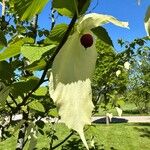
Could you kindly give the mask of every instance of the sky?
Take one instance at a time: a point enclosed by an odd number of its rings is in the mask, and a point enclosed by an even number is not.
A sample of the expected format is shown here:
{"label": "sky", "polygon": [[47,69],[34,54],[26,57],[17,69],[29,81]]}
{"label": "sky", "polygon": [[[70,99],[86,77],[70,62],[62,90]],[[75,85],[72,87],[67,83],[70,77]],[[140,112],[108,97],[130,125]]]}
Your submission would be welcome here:
{"label": "sky", "polygon": [[[126,41],[131,41],[135,39],[136,38],[140,38],[146,36],[146,34],[144,26],[144,19],[147,8],[150,6],[150,0],[141,0],[141,4],[139,6],[137,2],[139,0],[93,0],[87,12],[91,12],[104,14],[111,15],[122,21],[127,21],[129,24],[130,29],[127,29],[123,28],[110,24],[104,25],[103,28],[104,26],[107,30],[113,42],[114,46],[116,49],[116,51],[121,51],[121,47],[117,44],[117,40],[120,39],[122,39]],[[49,18],[50,18],[50,11],[51,5],[50,7],[51,0],[46,6],[42,12],[39,16],[39,22],[40,28],[43,28],[50,29],[51,21]],[[70,20],[69,18],[59,16],[56,21],[57,24],[64,23],[65,23],[69,24]],[[1,12],[1,7],[0,10]]]}
{"label": "sky", "polygon": [[[104,26],[107,30],[114,44],[114,45],[118,52],[119,51],[121,50],[117,43],[117,40],[121,38],[127,41],[131,41],[135,39],[136,38],[138,38],[146,36],[146,34],[144,26],[144,17],[147,9],[150,4],[150,0],[141,0],[141,4],[139,5],[138,6],[137,0],[93,0],[93,1],[90,6],[88,11],[86,12],[93,12],[98,13],[111,15],[122,21],[127,21],[129,24],[130,29],[121,28],[111,24],[104,25]],[[47,4],[47,5],[40,16],[40,27],[45,28],[50,28],[50,21],[47,21],[49,16],[50,8],[50,4]],[[58,17],[57,20],[57,24],[62,23],[69,23],[70,20],[68,18],[64,17]],[[93,9],[96,5],[96,7],[93,11]]]}

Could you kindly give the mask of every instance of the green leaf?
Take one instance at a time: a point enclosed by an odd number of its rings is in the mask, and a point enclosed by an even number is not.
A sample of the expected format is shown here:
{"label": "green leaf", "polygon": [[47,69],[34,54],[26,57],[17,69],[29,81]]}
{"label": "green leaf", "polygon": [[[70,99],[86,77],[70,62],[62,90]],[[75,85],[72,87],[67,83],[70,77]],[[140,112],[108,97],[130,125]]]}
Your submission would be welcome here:
{"label": "green leaf", "polygon": [[39,128],[43,129],[45,124],[44,121],[41,120],[37,120],[39,121],[35,121],[37,122],[35,123]]}
{"label": "green leaf", "polygon": [[12,84],[12,91],[11,89],[12,94],[15,98],[19,96],[23,97],[23,95],[27,93],[33,89],[38,84],[39,80],[39,79],[35,77],[32,77],[28,78],[25,80],[17,82]]}
{"label": "green leaf", "polygon": [[33,43],[34,42],[32,38],[15,38],[17,39],[13,39],[15,40],[11,42],[8,46],[0,55],[0,61],[5,60],[12,57],[17,55],[20,54],[21,50],[21,46],[26,43]]}
{"label": "green leaf", "polygon": [[33,71],[38,71],[36,70],[40,71],[44,69],[46,65],[46,63],[44,59],[39,59],[41,60],[35,61],[31,64],[29,66],[25,67],[26,70]]}
{"label": "green leaf", "polygon": [[80,15],[85,13],[89,6],[91,2],[91,0],[70,0],[72,1],[68,0],[53,0],[53,8],[58,11],[59,14],[70,17],[74,17],[73,16],[77,10],[78,8],[78,4],[79,6],[79,8],[81,12],[78,14]]}
{"label": "green leaf", "polygon": [[10,91],[10,87],[4,87],[0,92],[0,103],[3,108],[4,106]]}
{"label": "green leaf", "polygon": [[148,37],[149,35],[150,37],[150,6],[149,6],[146,12],[144,21],[145,29]]}
{"label": "green leaf", "polygon": [[21,127],[25,122],[25,120],[20,120],[17,125],[16,125],[14,129],[13,134],[21,128]]}
{"label": "green leaf", "polygon": [[45,112],[44,106],[39,102],[37,101],[31,101],[33,102],[29,103],[29,105],[28,105],[31,109],[36,110],[41,112]]}
{"label": "green leaf", "polygon": [[98,26],[100,27],[93,28],[92,31],[97,37],[97,38],[101,40],[107,44],[113,46],[112,40],[111,39],[108,33],[105,28]]}
{"label": "green leaf", "polygon": [[76,10],[74,2],[74,0],[70,1],[71,0],[53,0],[53,8],[59,12],[60,14],[65,16],[72,17],[74,14]]}
{"label": "green leaf", "polygon": [[55,26],[51,31],[49,35],[45,40],[44,42],[45,44],[54,43],[54,42],[59,43],[62,39],[62,38],[64,35],[68,27],[68,25],[66,24],[59,24]]}
{"label": "green leaf", "polygon": [[0,50],[1,52],[2,48],[7,46],[7,41],[3,32],[3,31],[0,30]]}
{"label": "green leaf", "polygon": [[48,115],[54,117],[58,117],[58,115],[59,117],[58,112],[56,108],[51,109],[49,110]]}
{"label": "green leaf", "polygon": [[48,88],[46,87],[39,87],[34,93],[34,95],[39,96],[45,96],[47,94]]}
{"label": "green leaf", "polygon": [[6,61],[0,61],[0,80],[7,81],[11,81],[11,79],[13,75],[13,71],[11,65]]}
{"label": "green leaf", "polygon": [[39,60],[42,56],[43,54],[51,50],[56,47],[55,45],[52,45],[43,47],[36,46],[32,47],[34,46],[22,46],[21,51],[22,55],[27,58],[28,58],[31,63],[33,63],[35,61]]}
{"label": "green leaf", "polygon": [[26,20],[28,20],[35,16],[37,14],[39,14],[48,2],[48,0],[27,0],[29,1],[25,0],[15,0],[14,4],[14,8],[16,12],[19,16],[21,21]]}

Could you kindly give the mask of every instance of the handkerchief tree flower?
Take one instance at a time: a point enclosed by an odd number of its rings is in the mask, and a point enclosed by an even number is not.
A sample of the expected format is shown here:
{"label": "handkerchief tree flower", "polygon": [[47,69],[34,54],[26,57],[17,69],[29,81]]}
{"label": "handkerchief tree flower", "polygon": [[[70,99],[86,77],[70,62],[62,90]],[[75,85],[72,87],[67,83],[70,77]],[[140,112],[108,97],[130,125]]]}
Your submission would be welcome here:
{"label": "handkerchief tree flower", "polygon": [[97,37],[92,33],[91,29],[100,26],[109,22],[121,27],[128,27],[128,23],[119,21],[112,16],[94,13],[90,13],[83,16],[79,18],[76,24],[76,28],[73,34],[69,36],[66,42],[62,47],[59,52],[56,56],[53,63],[50,77],[49,88],[50,95],[53,100],[58,107],[59,114],[61,118],[61,121],[65,123],[69,128],[73,129],[78,132],[83,142],[87,149],[89,148],[85,139],[83,129],[86,124],[91,124],[91,117],[94,106],[92,102],[92,95],[91,82],[92,76],[95,66],[97,55],[95,44]]}

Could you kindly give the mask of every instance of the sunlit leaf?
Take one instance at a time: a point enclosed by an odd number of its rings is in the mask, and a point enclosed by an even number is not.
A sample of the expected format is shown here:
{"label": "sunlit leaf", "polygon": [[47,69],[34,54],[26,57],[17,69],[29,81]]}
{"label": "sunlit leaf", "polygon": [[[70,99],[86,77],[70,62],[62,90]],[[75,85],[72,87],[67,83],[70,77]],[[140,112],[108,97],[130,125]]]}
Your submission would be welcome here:
{"label": "sunlit leaf", "polygon": [[22,55],[27,58],[28,58],[31,63],[33,63],[35,61],[39,60],[45,52],[52,50],[55,46],[56,45],[52,45],[43,47],[35,46],[22,46],[21,51]]}
{"label": "sunlit leaf", "polygon": [[29,105],[28,105],[31,109],[36,110],[41,112],[45,112],[44,106],[39,102],[37,101],[31,101],[33,102],[29,103]]}
{"label": "sunlit leaf", "polygon": [[21,50],[21,46],[26,43],[33,43],[33,39],[31,38],[16,38],[15,40],[10,43],[9,44],[7,48],[1,53],[0,54],[0,61],[3,60],[5,60],[12,57],[17,55],[20,54]]}
{"label": "sunlit leaf", "polygon": [[15,0],[14,4],[14,8],[16,12],[19,16],[22,21],[24,20],[28,20],[30,19],[37,14],[39,14],[48,2],[48,0],[27,0],[29,1],[25,0]]}
{"label": "sunlit leaf", "polygon": [[45,96],[47,93],[48,88],[46,87],[39,87],[34,93],[34,95],[39,96]]}

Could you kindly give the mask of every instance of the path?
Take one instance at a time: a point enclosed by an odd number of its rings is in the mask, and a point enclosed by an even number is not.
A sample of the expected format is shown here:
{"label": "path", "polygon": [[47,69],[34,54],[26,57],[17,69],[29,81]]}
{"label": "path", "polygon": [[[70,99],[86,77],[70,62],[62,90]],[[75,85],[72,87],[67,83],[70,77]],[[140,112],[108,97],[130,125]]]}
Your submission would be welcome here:
{"label": "path", "polygon": [[[135,122],[140,123],[141,122],[146,123],[150,123],[150,116],[124,116],[120,117],[116,116],[113,116],[112,121],[113,122]],[[94,116],[96,117],[92,117],[92,122],[98,123],[105,122],[106,122],[106,118],[103,116]]]}
{"label": "path", "polygon": [[[120,117],[116,116],[113,116],[112,121],[113,122],[117,122],[115,123],[120,122],[138,122],[136,123],[140,122],[139,123],[141,122],[146,123],[150,123],[150,116],[124,116]],[[91,118],[92,122],[99,123],[105,123],[106,121],[106,117],[104,116],[95,116]],[[46,121],[50,120],[51,121],[57,122],[59,120],[56,118],[43,118],[42,120],[46,122]],[[16,120],[20,120],[22,119],[22,115],[16,115],[11,118],[15,121]]]}

